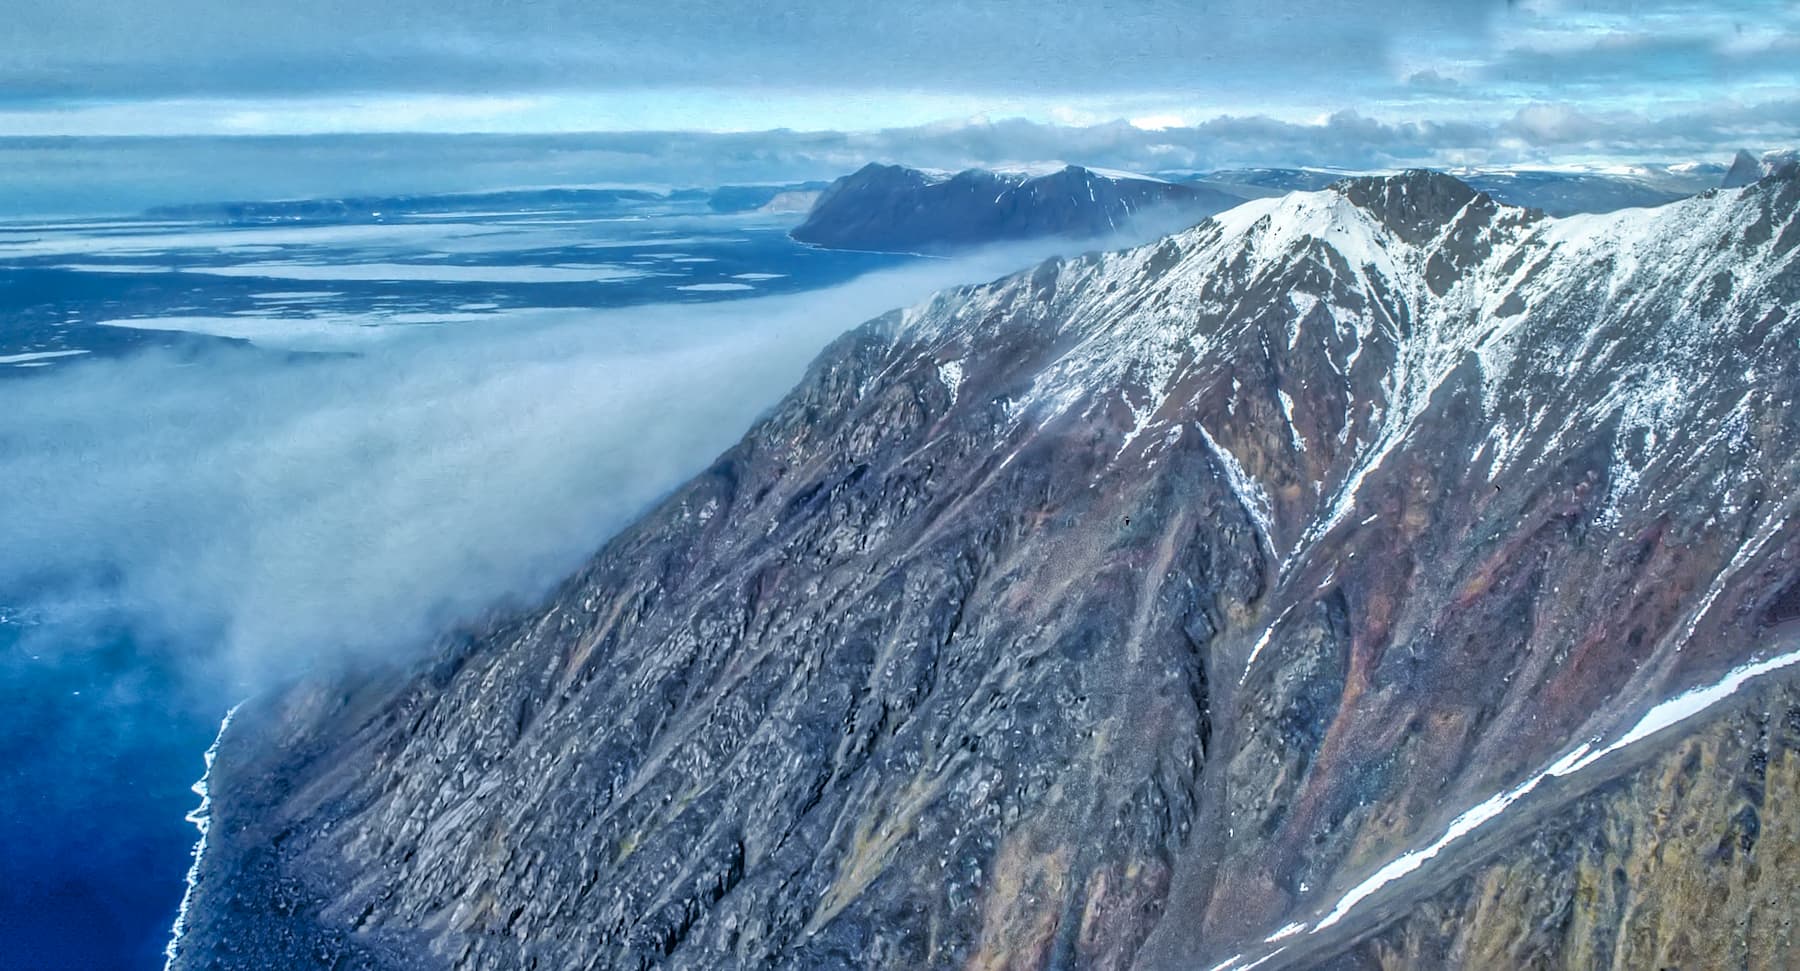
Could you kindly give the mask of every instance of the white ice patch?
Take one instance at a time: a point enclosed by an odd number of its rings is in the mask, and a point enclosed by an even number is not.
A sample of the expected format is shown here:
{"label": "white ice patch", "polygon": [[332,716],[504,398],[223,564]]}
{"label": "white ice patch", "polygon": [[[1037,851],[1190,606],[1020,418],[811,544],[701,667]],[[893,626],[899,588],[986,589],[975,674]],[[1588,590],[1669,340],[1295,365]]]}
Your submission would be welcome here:
{"label": "white ice patch", "polygon": [[958,399],[960,387],[964,378],[964,367],[963,362],[959,359],[939,363],[937,371],[940,380],[949,391],[952,404]]}
{"label": "white ice patch", "polygon": [[90,353],[85,350],[60,350],[56,351],[39,351],[0,356],[0,365],[12,364],[16,365],[28,362],[39,362],[51,359],[80,355]]}
{"label": "white ice patch", "polygon": [[1296,451],[1302,452],[1306,451],[1306,444],[1295,423],[1293,398],[1284,390],[1278,389],[1278,395],[1286,421],[1291,443]]}
{"label": "white ice patch", "polygon": [[1290,604],[1263,632],[1252,648],[1246,660],[1244,670],[1240,677],[1240,688],[1246,683],[1249,675],[1256,661],[1271,641],[1275,630],[1292,612],[1297,604]]}
{"label": "white ice patch", "polygon": [[698,284],[679,285],[672,288],[679,291],[692,292],[713,292],[752,291],[756,287],[743,283],[702,283]]}
{"label": "white ice patch", "polygon": [[256,312],[212,316],[198,315],[114,319],[95,322],[97,326],[156,331],[177,331],[231,339],[245,340],[262,347],[304,351],[352,350],[405,333],[446,324],[549,323],[578,319],[587,312],[577,308],[520,308],[496,313],[492,311],[372,313],[323,313],[300,317],[259,316]]}
{"label": "white ice patch", "polygon": [[1287,296],[1294,309],[1288,328],[1288,349],[1293,350],[1297,346],[1302,324],[1319,302],[1318,297],[1293,289]]}
{"label": "white ice patch", "polygon": [[1305,930],[1307,925],[1303,922],[1292,922],[1282,927],[1265,938],[1265,943],[1273,943],[1296,935]]}
{"label": "white ice patch", "polygon": [[[67,232],[10,242],[0,242],[0,258],[65,254],[139,256],[198,250],[239,253],[270,252],[274,247],[295,246],[382,248],[466,253],[541,250],[580,242],[580,236],[566,228],[570,220],[527,229],[495,229],[495,225],[469,222],[397,223],[321,226],[280,226],[156,231],[140,233],[110,233]],[[611,246],[667,246],[675,240],[601,242]]]}
{"label": "white ice patch", "polygon": [[169,266],[160,265],[82,263],[57,264],[53,268],[72,272],[126,274],[157,274],[173,272]]}
{"label": "white ice patch", "polygon": [[1265,964],[1286,950],[1284,946],[1275,949],[1267,954],[1249,961],[1244,961],[1244,954],[1238,954],[1214,966],[1208,971],[1250,971]]}
{"label": "white ice patch", "polygon": [[1210,451],[1219,462],[1228,484],[1257,529],[1262,543],[1272,556],[1276,555],[1274,544],[1271,500],[1262,485],[1248,473],[1234,455],[1219,444],[1201,424],[1196,423],[1196,427]]}
{"label": "white ice patch", "polygon": [[617,282],[644,278],[651,275],[645,271],[611,264],[561,264],[556,266],[431,264],[419,263],[324,264],[271,261],[230,266],[183,266],[180,272],[218,276],[323,281],[498,283],[580,283]]}
{"label": "white ice patch", "polygon": [[1123,438],[1120,446],[1114,457],[1116,461],[1130,446],[1149,429],[1160,409],[1163,398],[1145,393],[1145,399],[1141,404],[1134,402],[1128,391],[1121,391],[1120,396],[1122,402],[1133,415],[1133,426]]}

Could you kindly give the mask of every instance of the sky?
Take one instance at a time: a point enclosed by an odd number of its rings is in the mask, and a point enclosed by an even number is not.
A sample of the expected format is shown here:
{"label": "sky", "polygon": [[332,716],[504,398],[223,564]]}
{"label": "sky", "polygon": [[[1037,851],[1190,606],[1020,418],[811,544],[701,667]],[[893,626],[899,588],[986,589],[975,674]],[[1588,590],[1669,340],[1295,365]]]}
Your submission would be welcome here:
{"label": "sky", "polygon": [[[1361,168],[1639,160],[1724,162],[1737,147],[1772,148],[1800,140],[1800,2],[1769,0],[1085,0],[910,0],[906,3],[526,0],[13,0],[0,66],[0,158],[32,170],[30,154],[67,137],[116,136],[233,139],[451,133],[565,138],[557,150],[595,181],[828,178],[873,159],[947,165],[1061,160],[1159,170],[1296,163]],[[107,161],[52,154],[44,179]],[[530,180],[542,165],[522,154],[511,178]],[[336,171],[337,183],[378,180],[379,172]]]}

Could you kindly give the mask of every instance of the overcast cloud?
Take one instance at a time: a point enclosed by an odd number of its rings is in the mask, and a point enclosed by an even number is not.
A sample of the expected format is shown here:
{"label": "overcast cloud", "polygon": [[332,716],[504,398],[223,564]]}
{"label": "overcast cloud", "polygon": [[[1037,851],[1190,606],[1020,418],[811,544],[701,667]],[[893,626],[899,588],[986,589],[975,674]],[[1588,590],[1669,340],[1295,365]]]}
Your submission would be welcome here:
{"label": "overcast cloud", "polygon": [[1800,129],[1800,97],[1785,97],[1655,113],[1562,103],[1532,103],[1493,120],[1449,118],[1389,121],[1350,110],[1298,122],[1257,115],[1215,117],[1192,125],[1154,130],[1119,121],[1092,125],[1061,125],[1016,119],[965,121],[871,131],[703,133],[658,131],[535,135],[316,135],[308,137],[94,138],[0,138],[0,212],[19,214],[130,213],[155,205],[224,199],[256,199],[462,191],[552,185],[639,185],[654,188],[832,179],[874,160],[947,168],[1061,161],[1141,171],[1205,170],[1249,166],[1316,166],[1368,171],[1409,167],[1603,165],[1612,161],[1729,163],[1732,150],[1793,144]]}
{"label": "overcast cloud", "polygon": [[0,52],[0,135],[412,132],[747,131],[778,129],[869,132],[934,122],[1016,118],[1078,129],[1122,119],[1146,128],[1200,127],[1222,118],[1262,117],[1297,125],[1347,111],[1391,125],[1483,124],[1498,139],[1525,108],[1548,105],[1570,117],[1634,118],[1641,124],[1720,111],[1762,122],[1800,87],[1800,5],[1782,0],[1349,0],[1116,0],[938,0],[873,5],[815,0],[769,5],[720,0],[602,3],[579,0],[279,0],[17,0],[8,8],[8,42]]}

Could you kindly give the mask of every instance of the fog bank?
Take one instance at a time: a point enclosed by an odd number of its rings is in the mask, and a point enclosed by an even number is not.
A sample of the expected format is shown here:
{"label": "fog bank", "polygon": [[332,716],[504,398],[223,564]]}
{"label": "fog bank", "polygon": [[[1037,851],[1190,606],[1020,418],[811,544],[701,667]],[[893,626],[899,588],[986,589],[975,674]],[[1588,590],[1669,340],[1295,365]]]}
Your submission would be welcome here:
{"label": "fog bank", "polygon": [[351,656],[405,657],[445,627],[501,601],[534,596],[574,569],[615,531],[735,442],[795,381],[824,343],[859,322],[953,284],[990,278],[1043,254],[1043,247],[920,263],[798,296],[586,312],[499,315],[493,323],[386,329],[352,355],[292,359],[252,350],[86,362],[41,377],[0,382],[0,602],[27,619],[26,646],[49,664],[95,626],[132,629],[145,641],[173,645],[178,666],[217,699],[234,699],[264,683]]}

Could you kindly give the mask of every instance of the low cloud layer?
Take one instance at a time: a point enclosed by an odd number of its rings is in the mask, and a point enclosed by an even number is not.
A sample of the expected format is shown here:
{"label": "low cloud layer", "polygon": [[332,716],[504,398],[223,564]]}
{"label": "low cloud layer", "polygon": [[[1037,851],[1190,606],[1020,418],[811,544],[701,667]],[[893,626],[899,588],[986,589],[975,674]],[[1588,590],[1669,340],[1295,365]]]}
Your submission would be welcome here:
{"label": "low cloud layer", "polygon": [[1320,166],[1363,170],[1422,166],[1524,166],[1589,161],[1728,162],[1734,149],[1789,145],[1800,131],[1800,99],[1786,93],[1768,100],[1656,112],[1585,108],[1553,103],[1530,104],[1498,120],[1392,121],[1349,110],[1298,123],[1261,115],[1229,116],[1159,128],[1120,122],[1084,125],[978,120],[866,132],[627,132],[551,135],[326,135],[281,137],[81,138],[0,138],[0,164],[10,175],[0,192],[0,213],[131,212],[155,205],[197,201],[479,190],[519,186],[622,184],[674,187],[832,179],[874,160],[946,168],[1060,161],[1141,171],[1198,170],[1246,166]]}
{"label": "low cloud layer", "polygon": [[570,321],[462,326],[373,345],[363,355],[287,363],[258,352],[215,353],[193,360],[154,356],[73,366],[40,378],[0,382],[0,601],[31,621],[26,649],[51,664],[88,629],[125,627],[149,642],[172,644],[181,668],[215,698],[231,698],[275,678],[350,656],[406,657],[447,625],[507,598],[531,597],[579,565],[605,538],[736,440],[796,379],[821,346],[846,328],[945,285],[985,278],[1025,263],[1027,254],[1010,251],[964,261],[929,261],[809,294],[710,304],[595,312]]}

